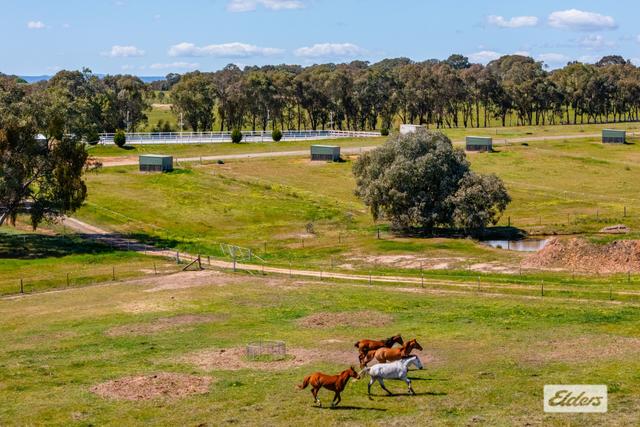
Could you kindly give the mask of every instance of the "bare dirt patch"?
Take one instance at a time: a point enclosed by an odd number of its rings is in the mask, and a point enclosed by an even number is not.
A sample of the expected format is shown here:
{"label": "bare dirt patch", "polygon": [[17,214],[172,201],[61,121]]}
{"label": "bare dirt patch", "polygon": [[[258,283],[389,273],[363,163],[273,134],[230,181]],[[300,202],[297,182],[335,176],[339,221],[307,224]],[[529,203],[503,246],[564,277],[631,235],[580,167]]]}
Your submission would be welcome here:
{"label": "bare dirt patch", "polygon": [[241,282],[243,279],[237,276],[234,276],[211,270],[205,270],[201,271],[187,271],[164,276],[156,276],[149,278],[140,279],[135,283],[145,285],[152,285],[154,286],[145,292],[156,292],[168,290],[176,290],[202,286],[222,286]]}
{"label": "bare dirt patch", "polygon": [[363,311],[359,312],[325,312],[315,313],[297,320],[298,325],[307,328],[324,328],[347,327],[366,327],[375,324],[375,326],[385,326],[393,323],[393,318],[390,314],[368,311]]}
{"label": "bare dirt patch", "polygon": [[456,264],[466,260],[463,258],[452,257],[444,258],[429,258],[406,254],[402,254],[398,255],[382,255],[376,256],[354,257],[349,259],[350,261],[363,262],[367,264],[392,266],[397,268],[414,269],[424,268],[430,270],[440,270],[452,268]]}
{"label": "bare dirt patch", "polygon": [[171,329],[179,328],[221,320],[221,316],[209,315],[180,315],[170,317],[160,318],[151,322],[141,323],[137,323],[119,326],[109,329],[106,333],[107,336],[114,337],[130,335],[147,335],[162,332]]}
{"label": "bare dirt patch", "polygon": [[183,374],[162,372],[156,374],[141,376],[126,377],[99,384],[91,388],[92,392],[104,398],[109,399],[136,401],[158,399],[177,399],[196,394],[203,394],[208,392],[212,379],[208,377],[196,376]]}
{"label": "bare dirt patch", "polygon": [[284,360],[262,361],[258,360],[256,361],[247,359],[244,346],[225,349],[206,349],[187,355],[180,359],[181,362],[192,364],[205,371],[218,370],[230,370],[232,371],[244,369],[269,370],[283,370],[302,366],[317,361],[321,361],[344,364],[356,364],[358,360],[356,351],[338,350],[318,350],[299,348],[291,348],[287,347],[286,352],[287,356]]}
{"label": "bare dirt patch", "polygon": [[580,363],[613,359],[622,359],[628,357],[633,357],[637,358],[640,354],[640,338],[600,335],[595,336],[584,336],[576,338],[554,338],[548,341],[544,341],[532,346],[528,346],[531,352],[522,358],[527,361],[540,363],[553,362]]}
{"label": "bare dirt patch", "polygon": [[640,271],[640,240],[620,240],[605,244],[595,244],[581,238],[572,238],[568,239],[554,238],[541,250],[527,258],[523,263],[524,267],[551,269],[558,268],[570,270],[608,274],[615,273],[624,273],[630,271]]}

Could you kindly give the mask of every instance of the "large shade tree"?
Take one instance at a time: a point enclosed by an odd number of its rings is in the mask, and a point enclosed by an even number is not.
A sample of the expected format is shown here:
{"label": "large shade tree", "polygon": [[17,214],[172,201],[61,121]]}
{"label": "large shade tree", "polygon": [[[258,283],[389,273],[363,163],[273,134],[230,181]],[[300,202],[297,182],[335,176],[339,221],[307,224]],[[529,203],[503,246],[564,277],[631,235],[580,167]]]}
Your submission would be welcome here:
{"label": "large shade tree", "polygon": [[395,136],[378,148],[361,156],[354,164],[353,169],[357,184],[356,193],[370,209],[374,219],[388,218],[394,227],[401,229],[420,228],[429,230],[438,227],[449,227],[456,226],[467,230],[479,229],[496,222],[510,201],[509,197],[501,181],[496,176],[484,176],[473,173],[463,151],[453,147],[451,142],[444,134],[421,129],[414,133]]}

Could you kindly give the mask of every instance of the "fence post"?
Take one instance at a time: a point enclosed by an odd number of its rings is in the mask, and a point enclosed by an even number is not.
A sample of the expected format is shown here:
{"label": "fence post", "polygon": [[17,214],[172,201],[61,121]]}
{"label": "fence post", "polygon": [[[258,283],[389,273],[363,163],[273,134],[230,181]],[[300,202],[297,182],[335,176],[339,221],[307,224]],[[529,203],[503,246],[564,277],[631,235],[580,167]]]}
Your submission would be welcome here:
{"label": "fence post", "polygon": [[627,215],[627,208],[628,207],[624,206],[624,212],[623,216],[626,217]]}
{"label": "fence post", "polygon": [[544,280],[542,280],[541,283],[541,297],[544,297]]}
{"label": "fence post", "polygon": [[24,293],[24,289],[23,280],[21,277],[20,282],[20,293],[22,294]]}
{"label": "fence post", "polygon": [[157,275],[157,269],[155,261],[154,264],[154,274]]}
{"label": "fence post", "polygon": [[180,258],[179,251],[176,251],[176,263],[179,264],[180,264]]}
{"label": "fence post", "polygon": [[112,266],[112,280],[114,281],[116,280],[115,273],[115,266]]}
{"label": "fence post", "polygon": [[609,295],[609,299],[612,300],[613,300],[612,291],[612,284],[610,281],[609,292],[610,290]]}
{"label": "fence post", "polygon": [[423,268],[423,264],[421,261],[420,265],[421,277],[421,287],[424,288],[424,279]]}
{"label": "fence post", "polygon": [[290,259],[289,264],[289,277],[291,280],[292,276],[292,264]]}
{"label": "fence post", "polygon": [[379,241],[380,237],[380,229],[378,226],[377,231],[377,238]]}
{"label": "fence post", "polygon": [[68,272],[66,275],[66,286],[69,287],[70,283],[69,274]]}

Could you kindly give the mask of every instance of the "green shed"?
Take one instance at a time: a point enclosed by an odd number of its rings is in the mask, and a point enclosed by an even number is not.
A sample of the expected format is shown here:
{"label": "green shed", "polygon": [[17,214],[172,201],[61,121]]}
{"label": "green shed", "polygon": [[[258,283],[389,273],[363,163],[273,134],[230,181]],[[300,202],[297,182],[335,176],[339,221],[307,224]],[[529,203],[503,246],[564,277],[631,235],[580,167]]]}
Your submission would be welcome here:
{"label": "green shed", "polygon": [[168,155],[162,155],[147,154],[139,156],[139,170],[146,172],[167,172],[173,170],[173,157]]}
{"label": "green shed", "polygon": [[626,143],[626,130],[606,129],[602,129],[602,143]]}
{"label": "green shed", "polygon": [[325,161],[340,161],[340,146],[318,145],[311,145],[310,149],[311,151],[311,160],[314,161],[318,160]]}
{"label": "green shed", "polygon": [[488,152],[492,151],[492,137],[474,136],[466,136],[466,150],[471,151],[488,151]]}

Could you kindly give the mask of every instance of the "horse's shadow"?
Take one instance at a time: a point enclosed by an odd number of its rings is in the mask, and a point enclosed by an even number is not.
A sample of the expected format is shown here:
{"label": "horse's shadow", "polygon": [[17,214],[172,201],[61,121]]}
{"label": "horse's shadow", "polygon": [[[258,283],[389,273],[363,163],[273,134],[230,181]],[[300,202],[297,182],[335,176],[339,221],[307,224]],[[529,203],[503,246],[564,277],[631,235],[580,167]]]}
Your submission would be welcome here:
{"label": "horse's shadow", "polygon": [[333,410],[363,410],[374,411],[383,412],[387,411],[387,409],[381,408],[367,407],[363,407],[348,405],[344,406],[337,406],[333,407],[329,406],[324,406],[320,407],[318,406],[314,406],[312,407],[316,409]]}
{"label": "horse's shadow", "polygon": [[410,396],[445,396],[449,394],[445,392],[441,392],[431,391],[429,392],[417,392],[413,394],[406,392],[394,393],[390,395],[385,393],[386,394],[371,394],[371,397],[384,397],[391,398],[389,397]]}

